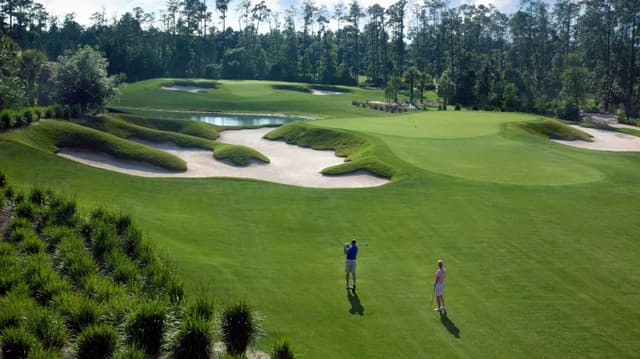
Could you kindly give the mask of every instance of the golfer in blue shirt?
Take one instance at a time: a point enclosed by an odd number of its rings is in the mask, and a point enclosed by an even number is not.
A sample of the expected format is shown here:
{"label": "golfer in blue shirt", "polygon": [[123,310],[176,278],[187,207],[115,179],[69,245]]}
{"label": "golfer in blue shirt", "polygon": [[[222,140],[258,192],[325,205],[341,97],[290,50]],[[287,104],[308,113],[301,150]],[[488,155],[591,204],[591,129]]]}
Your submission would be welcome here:
{"label": "golfer in blue shirt", "polygon": [[[356,258],[358,250],[355,239],[353,239],[350,244],[346,242],[344,248],[344,253],[346,256],[346,263],[345,267],[346,277],[346,288],[347,290],[351,289],[356,290]],[[353,280],[353,286],[349,286],[349,273],[351,273]]]}

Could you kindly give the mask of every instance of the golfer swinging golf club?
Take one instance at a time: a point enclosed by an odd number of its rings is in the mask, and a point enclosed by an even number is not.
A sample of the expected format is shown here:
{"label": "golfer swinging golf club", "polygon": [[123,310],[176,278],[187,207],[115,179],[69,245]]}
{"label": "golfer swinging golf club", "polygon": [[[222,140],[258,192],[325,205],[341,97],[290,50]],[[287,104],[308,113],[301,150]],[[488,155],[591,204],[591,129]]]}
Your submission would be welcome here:
{"label": "golfer swinging golf club", "polygon": [[438,269],[435,274],[434,285],[434,289],[437,301],[437,307],[433,310],[440,311],[446,311],[445,307],[445,303],[443,293],[445,274],[445,269],[443,265],[443,260],[437,260]]}
{"label": "golfer swinging golf club", "polygon": [[[344,248],[344,253],[346,256],[345,273],[346,271],[346,288],[347,290],[351,289],[356,290],[356,258],[358,250],[355,239],[353,239],[350,244],[346,242]],[[349,286],[349,273],[353,274],[352,275],[353,281],[353,286]]]}

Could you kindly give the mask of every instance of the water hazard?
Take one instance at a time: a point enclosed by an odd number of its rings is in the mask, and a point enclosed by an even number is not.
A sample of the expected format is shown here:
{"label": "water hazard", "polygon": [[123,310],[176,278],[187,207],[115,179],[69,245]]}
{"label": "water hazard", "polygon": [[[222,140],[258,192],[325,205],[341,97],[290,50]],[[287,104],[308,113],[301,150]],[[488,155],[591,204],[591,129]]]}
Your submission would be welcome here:
{"label": "water hazard", "polygon": [[219,126],[254,126],[277,125],[303,120],[299,118],[289,117],[259,116],[251,115],[253,116],[237,115],[220,115],[204,114],[202,115],[191,115],[190,119],[208,123]]}

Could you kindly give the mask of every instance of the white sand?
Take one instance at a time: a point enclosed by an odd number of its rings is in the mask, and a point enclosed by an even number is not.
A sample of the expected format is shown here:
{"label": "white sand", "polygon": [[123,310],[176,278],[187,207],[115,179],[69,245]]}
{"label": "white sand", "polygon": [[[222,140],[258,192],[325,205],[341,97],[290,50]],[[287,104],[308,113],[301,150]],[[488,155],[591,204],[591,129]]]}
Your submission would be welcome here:
{"label": "white sand", "polygon": [[249,178],[307,187],[330,188],[350,188],[379,186],[389,182],[385,178],[376,177],[365,171],[339,176],[326,176],[319,173],[324,168],[343,163],[344,159],[334,155],[334,151],[319,151],[288,144],[280,141],[272,141],[261,138],[273,128],[261,128],[246,130],[229,130],[221,132],[220,142],[244,145],[258,150],[270,159],[272,163],[266,164],[256,161],[245,167],[234,166],[214,159],[212,151],[179,147],[171,143],[154,143],[138,140],[136,141],[178,156],[187,162],[187,171],[176,173],[143,163],[121,160],[100,152],[66,148],[57,153],[61,156],[96,167],[143,177],[230,177]]}
{"label": "white sand", "polygon": [[196,93],[201,91],[205,91],[208,89],[204,88],[195,86],[181,86],[176,85],[172,86],[164,86],[160,87],[164,90],[173,91],[180,91],[192,93]]}
{"label": "white sand", "polygon": [[312,94],[317,95],[340,95],[345,94],[345,92],[335,91],[322,90],[312,89]]}
{"label": "white sand", "polygon": [[640,151],[640,137],[625,134],[611,131],[588,128],[573,125],[571,126],[592,136],[593,142],[589,142],[580,140],[573,141],[557,140],[552,140],[552,141],[570,146],[594,150],[607,151],[627,152],[628,151]]}

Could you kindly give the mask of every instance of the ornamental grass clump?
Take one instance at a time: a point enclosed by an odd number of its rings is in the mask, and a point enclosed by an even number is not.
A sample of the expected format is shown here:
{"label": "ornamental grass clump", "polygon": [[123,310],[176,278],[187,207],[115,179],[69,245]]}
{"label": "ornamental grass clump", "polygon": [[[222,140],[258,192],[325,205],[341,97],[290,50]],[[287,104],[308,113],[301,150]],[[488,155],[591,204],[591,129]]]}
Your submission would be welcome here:
{"label": "ornamental grass clump", "polygon": [[210,333],[210,321],[202,317],[195,315],[191,315],[184,319],[180,329],[177,334],[173,354],[173,359],[207,359],[211,357],[212,345],[212,339]]}
{"label": "ornamental grass clump", "polygon": [[132,314],[130,319],[127,324],[126,331],[129,343],[144,349],[146,353],[152,356],[156,356],[160,352],[163,341],[165,326],[166,309],[161,303],[154,301],[155,302],[146,303],[139,305]]}
{"label": "ornamental grass clump", "polygon": [[30,256],[26,258],[23,268],[23,278],[30,290],[32,297],[42,305],[47,305],[57,294],[64,293],[71,291],[72,287],[68,281],[60,277],[58,273],[53,268],[49,256],[43,253],[39,253]]}
{"label": "ornamental grass clump", "polygon": [[23,328],[11,328],[4,331],[0,337],[3,359],[17,359],[28,358],[31,351],[38,346],[38,342],[34,335],[28,332]]}
{"label": "ornamental grass clump", "polygon": [[295,355],[290,345],[286,339],[279,339],[275,344],[271,358],[274,359],[294,359]]}
{"label": "ornamental grass clump", "polygon": [[17,269],[17,257],[15,251],[15,247],[9,243],[5,242],[0,242],[0,296],[5,294],[19,282],[19,273]]}
{"label": "ornamental grass clump", "polygon": [[29,295],[29,289],[23,284],[18,284],[12,288],[4,297],[0,298],[0,335],[8,328],[17,327],[21,326],[24,322],[28,313],[30,313],[37,305]]}
{"label": "ornamental grass clump", "polygon": [[69,328],[77,332],[81,331],[84,328],[97,322],[102,313],[99,305],[85,296],[71,292],[66,292],[59,295],[53,299],[53,305],[64,317]]}
{"label": "ornamental grass clump", "polygon": [[41,239],[34,235],[33,236],[29,236],[24,239],[20,244],[21,251],[27,255],[31,254],[44,253],[46,248],[46,243]]}
{"label": "ornamental grass clump", "polygon": [[35,335],[44,348],[49,349],[55,349],[60,350],[65,344],[67,340],[67,331],[64,325],[64,320],[56,313],[46,308],[39,307],[28,314],[26,323],[26,327],[29,332]]}
{"label": "ornamental grass clump", "polygon": [[59,265],[61,273],[68,277],[74,284],[79,284],[83,278],[97,271],[97,267],[93,259],[87,249],[86,249],[84,241],[75,233],[69,233],[60,240],[57,253],[60,264]]}
{"label": "ornamental grass clump", "polygon": [[223,342],[228,353],[232,355],[240,355],[244,353],[251,342],[256,339],[260,331],[253,313],[243,300],[230,306],[223,312],[220,326],[220,330]]}
{"label": "ornamental grass clump", "polygon": [[78,359],[94,359],[111,358],[112,354],[116,348],[118,336],[114,327],[109,325],[99,324],[101,325],[92,325],[83,330],[77,341],[77,355]]}

